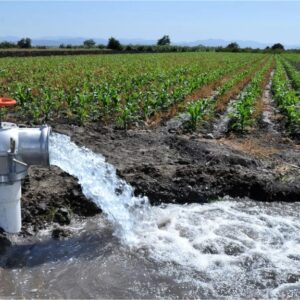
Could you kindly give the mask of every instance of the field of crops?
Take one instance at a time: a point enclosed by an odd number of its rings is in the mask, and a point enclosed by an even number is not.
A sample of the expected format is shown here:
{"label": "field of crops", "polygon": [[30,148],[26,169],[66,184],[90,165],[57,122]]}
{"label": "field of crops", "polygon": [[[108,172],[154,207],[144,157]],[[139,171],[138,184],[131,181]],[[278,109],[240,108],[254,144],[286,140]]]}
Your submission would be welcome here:
{"label": "field of crops", "polygon": [[292,54],[277,56],[262,54],[214,53],[168,53],[164,54],[141,54],[102,56],[70,56],[31,58],[0,58],[0,95],[14,98],[19,102],[15,112],[17,118],[38,123],[51,120],[62,120],[66,122],[83,123],[94,121],[117,125],[120,129],[130,126],[155,124],[165,117],[170,117],[185,111],[190,117],[189,124],[192,130],[202,125],[203,120],[212,120],[218,115],[227,114],[231,120],[230,125],[232,130],[244,131],[248,127],[253,125],[262,112],[259,102],[265,86],[270,79],[271,73],[275,68],[273,79],[272,91],[278,107],[287,118],[290,130],[298,130],[300,119],[299,104],[300,74],[296,67],[300,65],[300,55]]}

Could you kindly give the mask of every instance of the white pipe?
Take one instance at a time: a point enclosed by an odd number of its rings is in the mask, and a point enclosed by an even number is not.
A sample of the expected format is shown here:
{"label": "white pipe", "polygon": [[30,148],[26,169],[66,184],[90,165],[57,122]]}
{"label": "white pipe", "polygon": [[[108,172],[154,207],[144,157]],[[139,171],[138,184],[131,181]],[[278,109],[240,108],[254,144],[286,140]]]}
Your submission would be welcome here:
{"label": "white pipe", "polygon": [[17,181],[12,184],[1,183],[0,186],[0,227],[9,233],[18,233],[21,229],[21,206],[20,202],[21,196],[21,181]]}

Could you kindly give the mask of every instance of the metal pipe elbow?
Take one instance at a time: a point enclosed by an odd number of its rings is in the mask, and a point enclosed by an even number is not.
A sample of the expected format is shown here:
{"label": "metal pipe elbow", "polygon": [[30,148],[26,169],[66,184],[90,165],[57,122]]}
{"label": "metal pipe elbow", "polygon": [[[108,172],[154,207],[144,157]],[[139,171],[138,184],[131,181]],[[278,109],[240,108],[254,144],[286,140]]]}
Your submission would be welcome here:
{"label": "metal pipe elbow", "polygon": [[19,128],[18,157],[29,166],[35,165],[44,166],[50,166],[49,151],[49,139],[51,131],[51,127],[47,126],[48,125],[44,125],[39,128]]}

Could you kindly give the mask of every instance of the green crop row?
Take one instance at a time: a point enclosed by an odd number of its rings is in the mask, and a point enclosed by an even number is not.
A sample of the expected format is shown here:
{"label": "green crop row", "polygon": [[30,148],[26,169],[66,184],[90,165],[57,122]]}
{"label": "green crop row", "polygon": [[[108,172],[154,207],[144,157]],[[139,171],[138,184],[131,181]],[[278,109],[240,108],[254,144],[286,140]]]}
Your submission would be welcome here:
{"label": "green crop row", "polygon": [[300,54],[298,53],[286,53],[281,55],[279,55],[290,62],[299,70],[300,70]]}
{"label": "green crop row", "polygon": [[263,89],[262,83],[263,83],[265,74],[270,68],[272,63],[272,59],[269,60],[260,71],[258,71],[250,83],[243,92],[239,95],[238,99],[234,102],[233,107],[233,111],[230,115],[231,120],[229,129],[244,132],[247,126],[251,126],[254,123],[253,116],[255,104],[258,98],[262,95]]}
{"label": "green crop row", "polygon": [[250,71],[250,69],[248,69],[236,75],[229,80],[227,81],[217,89],[217,95],[220,96],[224,94],[237,84],[240,81],[248,75]]}
{"label": "green crop row", "polygon": [[194,130],[201,124],[205,117],[210,117],[210,118],[214,115],[215,111],[215,107],[217,99],[235,86],[239,82],[250,74],[254,72],[254,71],[258,66],[261,62],[252,65],[247,69],[242,71],[235,74],[227,80],[216,89],[216,94],[206,99],[199,99],[195,101],[188,103],[187,107],[185,112],[189,114],[189,124],[191,129]]}
{"label": "green crop row", "polygon": [[285,69],[287,73],[289,78],[290,78],[293,88],[299,91],[300,91],[300,73],[291,63],[286,60],[283,60],[283,64]]}
{"label": "green crop row", "polygon": [[130,123],[148,120],[155,112],[168,110],[170,106],[183,100],[192,92],[244,66],[252,65],[262,60],[266,56],[259,54],[205,53],[170,53],[166,54],[147,54],[100,56],[45,57],[31,58],[0,58],[0,95],[15,98],[18,103],[16,114],[17,118],[34,122],[62,119],[71,122],[81,122],[100,121],[117,124],[125,129]]}
{"label": "green crop row", "polygon": [[299,132],[300,126],[300,100],[295,90],[291,88],[285,72],[284,65],[281,59],[277,57],[276,60],[276,70],[273,78],[272,85],[272,91],[274,99],[282,112],[286,115],[289,121],[289,127],[292,132]]}

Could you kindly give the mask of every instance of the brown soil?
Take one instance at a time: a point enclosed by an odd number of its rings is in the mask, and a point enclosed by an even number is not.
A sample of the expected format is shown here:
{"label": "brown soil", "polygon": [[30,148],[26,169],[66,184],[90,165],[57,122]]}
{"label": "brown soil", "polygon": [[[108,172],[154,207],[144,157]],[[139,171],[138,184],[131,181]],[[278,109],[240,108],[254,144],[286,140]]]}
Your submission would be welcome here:
{"label": "brown soil", "polygon": [[22,193],[22,215],[24,227],[23,228],[23,233],[26,234],[35,232],[46,227],[48,224],[55,223],[62,225],[69,224],[72,217],[74,215],[86,217],[92,216],[102,211],[92,202],[86,200],[82,193],[81,188],[76,179],[67,174],[58,168],[53,166],[49,169],[45,168],[30,168],[29,174],[24,181]]}
{"label": "brown soil", "polygon": [[[264,100],[264,98],[269,97],[269,93],[268,95],[264,94],[267,92],[270,93],[272,76],[274,68],[274,61],[272,65],[269,69],[264,76],[264,78],[261,84],[261,88],[264,89],[262,94],[261,96],[256,102],[255,109],[254,107],[253,119],[257,120],[262,117],[262,115],[266,108],[266,104]],[[265,89],[263,88],[266,87]]]}

